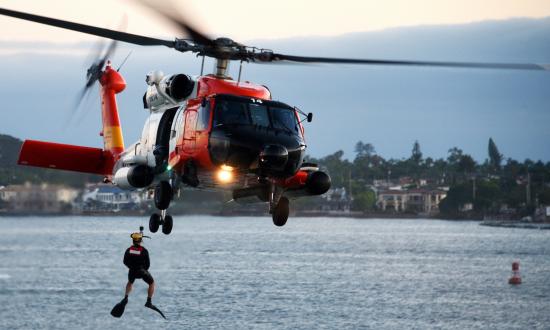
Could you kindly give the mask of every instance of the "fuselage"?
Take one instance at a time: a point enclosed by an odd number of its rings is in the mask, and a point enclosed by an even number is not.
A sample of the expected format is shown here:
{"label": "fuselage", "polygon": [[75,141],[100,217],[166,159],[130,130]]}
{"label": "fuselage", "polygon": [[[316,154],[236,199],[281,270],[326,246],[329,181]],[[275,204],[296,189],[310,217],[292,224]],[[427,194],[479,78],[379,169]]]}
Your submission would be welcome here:
{"label": "fuselage", "polygon": [[[296,174],[303,162],[306,147],[303,129],[296,109],[283,103],[271,100],[271,93],[266,87],[212,76],[204,76],[193,80],[194,85],[188,96],[177,104],[169,104],[151,111],[143,129],[141,139],[126,149],[115,166],[113,173],[124,167],[140,165],[149,167],[155,178],[160,178],[170,171],[181,177],[183,182],[199,188],[230,189],[245,186],[247,180],[260,177],[283,179],[290,178]],[[220,179],[219,170],[230,171],[230,178]]]}

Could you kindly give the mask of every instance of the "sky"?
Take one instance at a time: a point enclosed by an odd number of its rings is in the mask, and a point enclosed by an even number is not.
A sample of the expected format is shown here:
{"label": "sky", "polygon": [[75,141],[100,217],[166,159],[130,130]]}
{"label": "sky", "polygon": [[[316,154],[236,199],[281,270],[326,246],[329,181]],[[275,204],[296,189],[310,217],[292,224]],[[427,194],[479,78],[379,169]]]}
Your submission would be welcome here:
{"label": "sky", "polygon": [[[245,66],[245,79],[269,86],[277,99],[315,113],[315,120],[308,128],[308,152],[316,158],[343,148],[347,157],[353,157],[353,144],[359,140],[373,143],[382,156],[398,158],[409,156],[413,142],[418,139],[427,157],[445,157],[448,149],[454,146],[461,147],[481,162],[486,156],[486,141],[492,136],[506,157],[550,160],[548,123],[550,119],[549,75],[545,73],[378,67],[354,66],[251,66]],[[430,1],[339,1],[337,6],[325,6],[319,1],[232,1],[230,8],[225,1],[206,0],[192,1],[178,1],[178,10],[210,36],[228,36],[236,40],[292,54],[400,59],[522,62],[550,63],[550,19],[530,20],[505,20],[516,17],[550,17],[550,1],[491,1]],[[0,16],[0,69],[9,83],[1,85],[0,98],[5,100],[3,108],[13,110],[0,123],[0,131],[17,137],[101,147],[97,134],[99,112],[91,110],[80,125],[59,130],[57,123],[71,111],[74,98],[80,91],[91,45],[97,41],[97,37]],[[117,29],[126,14],[127,32],[170,39],[179,35],[178,30],[133,1],[11,1],[0,1],[0,7],[23,11],[109,28]],[[197,74],[201,63],[191,54],[180,55],[162,47],[133,47],[134,52],[123,71],[129,87],[119,96],[126,143],[130,143],[138,137],[147,114],[142,110],[141,99],[145,87],[143,76],[152,69]],[[121,44],[113,62],[118,64],[130,49]],[[15,47],[13,41],[25,41],[24,53],[13,56]],[[28,81],[41,86],[28,95]],[[35,122],[50,124],[37,130]],[[344,116],[334,120],[334,109]],[[332,128],[332,134],[326,134],[326,128]],[[95,93],[90,101],[98,101]],[[325,83],[340,80],[339,84]],[[459,25],[473,22],[485,23]]]}
{"label": "sky", "polygon": [[[550,16],[550,0],[386,0],[382,1],[352,0],[342,0],[335,2],[312,0],[285,0],[269,1],[247,0],[187,0],[185,1],[172,1],[180,13],[211,36],[226,36],[238,40],[282,38],[315,35],[330,36],[354,32],[378,30],[394,27],[441,24],[454,24],[517,17],[541,17]],[[111,28],[118,28],[123,16],[128,16],[127,31],[151,36],[171,38],[178,35],[178,31],[136,1],[125,0],[111,1],[104,0],[88,1],[54,0],[43,1],[21,0],[6,0],[0,2],[0,7]],[[10,18],[0,18],[2,29],[0,40],[67,42],[94,40],[93,37],[73,32],[62,31],[56,28],[33,24]]]}

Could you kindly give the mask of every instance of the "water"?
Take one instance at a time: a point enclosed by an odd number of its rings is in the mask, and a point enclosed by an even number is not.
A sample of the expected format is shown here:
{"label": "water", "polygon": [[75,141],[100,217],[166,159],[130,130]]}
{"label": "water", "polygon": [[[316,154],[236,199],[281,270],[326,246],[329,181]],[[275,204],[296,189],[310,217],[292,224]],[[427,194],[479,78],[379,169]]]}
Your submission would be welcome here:
{"label": "water", "polygon": [[[550,329],[550,231],[483,227],[473,222],[418,220],[291,219],[284,228],[276,228],[268,218],[225,218],[189,216],[176,218],[174,232],[169,236],[156,233],[144,243],[151,255],[151,272],[158,286],[153,302],[166,313],[167,321],[142,306],[146,299],[146,285],[138,279],[123,318],[114,320],[109,313],[112,306],[122,298],[127,272],[122,263],[123,251],[131,244],[129,234],[147,221],[143,218],[47,217],[0,218],[0,329],[133,329],[137,328],[200,329],[412,329],[438,328],[459,329]],[[515,287],[506,284],[514,259],[520,259],[524,284]]]}

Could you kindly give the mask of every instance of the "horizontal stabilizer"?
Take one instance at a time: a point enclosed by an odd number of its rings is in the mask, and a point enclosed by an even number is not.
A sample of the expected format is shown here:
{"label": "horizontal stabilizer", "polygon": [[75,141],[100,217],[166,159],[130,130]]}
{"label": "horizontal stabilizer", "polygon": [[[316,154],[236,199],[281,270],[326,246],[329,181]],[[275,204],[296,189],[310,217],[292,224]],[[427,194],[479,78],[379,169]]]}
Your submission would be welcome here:
{"label": "horizontal stabilizer", "polygon": [[46,142],[30,140],[26,140],[23,144],[19,155],[18,164],[22,165],[64,170],[104,175],[108,175],[112,174],[113,158],[111,154],[99,148],[94,148],[79,146]]}

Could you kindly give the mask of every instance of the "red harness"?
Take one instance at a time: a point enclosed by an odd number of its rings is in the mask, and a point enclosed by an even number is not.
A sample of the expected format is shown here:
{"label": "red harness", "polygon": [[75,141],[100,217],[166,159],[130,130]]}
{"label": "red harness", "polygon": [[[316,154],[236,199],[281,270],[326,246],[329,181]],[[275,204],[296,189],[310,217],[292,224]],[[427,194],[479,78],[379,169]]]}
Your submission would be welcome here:
{"label": "red harness", "polygon": [[139,246],[138,247],[134,246],[131,246],[129,249],[129,254],[132,255],[136,256],[140,256],[143,250],[143,247]]}

